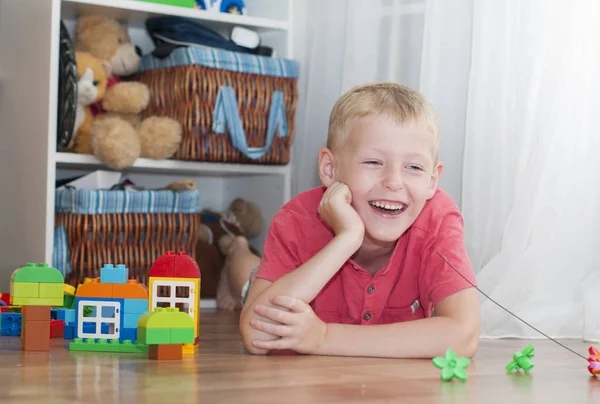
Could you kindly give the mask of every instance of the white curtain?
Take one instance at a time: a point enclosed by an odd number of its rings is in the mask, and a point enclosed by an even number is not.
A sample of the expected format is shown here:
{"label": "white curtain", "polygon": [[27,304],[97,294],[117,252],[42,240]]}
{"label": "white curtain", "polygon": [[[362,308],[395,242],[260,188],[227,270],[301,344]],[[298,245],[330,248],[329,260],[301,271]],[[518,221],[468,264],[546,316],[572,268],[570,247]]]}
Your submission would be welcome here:
{"label": "white curtain", "polygon": [[[461,3],[461,13],[472,20],[471,39],[462,43],[462,50],[470,52],[467,92],[466,109],[461,110],[462,104],[439,113],[465,116],[465,131],[462,206],[469,252],[478,275],[479,286],[495,300],[542,331],[554,337],[579,338],[600,341],[600,161],[600,52],[600,3],[594,0],[557,1],[537,0],[480,0],[473,2],[452,2],[453,8]],[[482,299],[482,335],[493,337],[543,337],[486,299]],[[429,1],[427,9],[424,56],[445,40],[444,29],[459,30],[452,23],[459,20],[442,18],[450,6],[441,1]],[[438,71],[432,71],[430,76],[451,79]]]}
{"label": "white curtain", "polygon": [[319,148],[325,145],[329,116],[332,106],[342,93],[359,84],[375,81],[386,80],[399,82],[418,89],[419,83],[424,11],[424,1],[404,0],[299,0],[294,3],[294,52],[301,65],[299,87],[301,96],[297,109],[297,123],[294,147],[294,172],[293,191],[297,193],[319,184],[317,172],[317,155]]}
{"label": "white curtain", "polygon": [[[316,173],[317,151],[325,142],[329,112],[339,95],[354,85],[375,80],[393,80],[421,90],[435,104],[441,119],[440,157],[446,165],[441,184],[461,206],[465,221],[466,242],[481,289],[505,307],[543,331],[555,337],[574,337],[600,341],[600,120],[600,42],[600,2],[593,0],[419,0],[327,1],[308,0],[295,2],[294,18],[298,34],[293,45],[302,69],[294,160],[294,193],[319,184]],[[490,337],[542,337],[482,297],[482,335]]]}

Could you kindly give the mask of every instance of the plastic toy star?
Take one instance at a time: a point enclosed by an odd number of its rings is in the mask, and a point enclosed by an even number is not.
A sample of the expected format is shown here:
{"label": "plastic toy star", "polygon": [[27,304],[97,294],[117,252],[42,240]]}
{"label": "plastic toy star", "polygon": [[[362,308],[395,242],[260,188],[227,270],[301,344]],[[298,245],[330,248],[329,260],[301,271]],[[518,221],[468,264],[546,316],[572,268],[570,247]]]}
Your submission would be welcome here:
{"label": "plastic toy star", "polygon": [[437,357],[433,358],[433,365],[442,370],[441,375],[441,379],[444,381],[450,381],[455,377],[464,382],[467,378],[466,368],[470,363],[470,359],[463,357],[457,357],[456,353],[451,349],[447,349],[445,357]]}
{"label": "plastic toy star", "polygon": [[517,352],[513,355],[513,359],[506,367],[507,372],[513,372],[514,370],[518,371],[522,369],[526,372],[529,372],[535,365],[530,361],[534,356],[533,352],[535,347],[532,345],[528,345],[521,352]]}
{"label": "plastic toy star", "polygon": [[588,371],[592,374],[597,376],[600,375],[600,351],[591,345],[589,349],[590,358],[587,360],[591,363],[588,367]]}

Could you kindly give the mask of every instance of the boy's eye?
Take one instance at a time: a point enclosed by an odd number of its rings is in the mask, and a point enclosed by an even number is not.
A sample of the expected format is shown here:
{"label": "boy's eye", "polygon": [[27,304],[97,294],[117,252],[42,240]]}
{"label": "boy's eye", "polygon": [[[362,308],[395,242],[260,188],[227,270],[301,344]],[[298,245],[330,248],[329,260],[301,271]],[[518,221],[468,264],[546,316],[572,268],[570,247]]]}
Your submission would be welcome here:
{"label": "boy's eye", "polygon": [[421,171],[422,169],[423,168],[417,165],[409,165],[408,167],[410,170]]}
{"label": "boy's eye", "polygon": [[380,161],[372,160],[368,160],[364,162],[366,163],[364,164],[373,165],[378,165],[382,163]]}

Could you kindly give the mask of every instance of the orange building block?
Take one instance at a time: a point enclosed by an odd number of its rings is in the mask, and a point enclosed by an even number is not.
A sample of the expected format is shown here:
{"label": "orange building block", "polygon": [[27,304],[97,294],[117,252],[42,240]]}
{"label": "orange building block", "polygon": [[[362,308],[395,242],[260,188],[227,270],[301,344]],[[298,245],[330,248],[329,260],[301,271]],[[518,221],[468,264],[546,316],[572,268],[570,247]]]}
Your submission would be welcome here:
{"label": "orange building block", "polygon": [[114,284],[103,284],[99,283],[99,279],[95,277],[91,282],[80,285],[77,290],[76,295],[78,297],[106,298],[113,298],[113,290]]}
{"label": "orange building block", "polygon": [[137,299],[148,299],[148,290],[145,285],[139,284],[137,280],[131,279],[125,284],[112,284],[113,289],[112,294],[112,298]]}
{"label": "orange building block", "polygon": [[32,320],[23,323],[21,341],[22,339],[22,350],[27,351],[50,351],[50,320],[46,321],[30,321]]}
{"label": "orange building block", "polygon": [[149,359],[158,360],[182,360],[183,355],[182,350],[182,344],[161,344],[159,345],[150,345],[149,350]]}
{"label": "orange building block", "polygon": [[51,317],[51,310],[50,306],[22,306],[22,322],[25,323],[31,321],[50,321]]}

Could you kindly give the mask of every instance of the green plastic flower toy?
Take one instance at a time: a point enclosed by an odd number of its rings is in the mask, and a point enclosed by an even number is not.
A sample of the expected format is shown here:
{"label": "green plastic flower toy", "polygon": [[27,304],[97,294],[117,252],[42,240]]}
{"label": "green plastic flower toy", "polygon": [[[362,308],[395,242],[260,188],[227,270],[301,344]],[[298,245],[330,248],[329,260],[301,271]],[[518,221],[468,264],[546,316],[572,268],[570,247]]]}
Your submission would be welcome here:
{"label": "green plastic flower toy", "polygon": [[463,357],[457,357],[456,353],[451,349],[447,349],[445,357],[437,357],[433,358],[433,365],[442,370],[441,375],[441,379],[444,381],[451,381],[455,377],[462,381],[467,380],[466,366],[467,368],[470,363],[470,359]]}
{"label": "green plastic flower toy", "polygon": [[513,355],[513,359],[506,367],[507,372],[513,372],[514,370],[518,370],[522,369],[526,372],[529,372],[534,366],[531,360],[534,356],[533,352],[534,350],[534,346],[530,344],[524,348],[522,352],[517,352]]}

